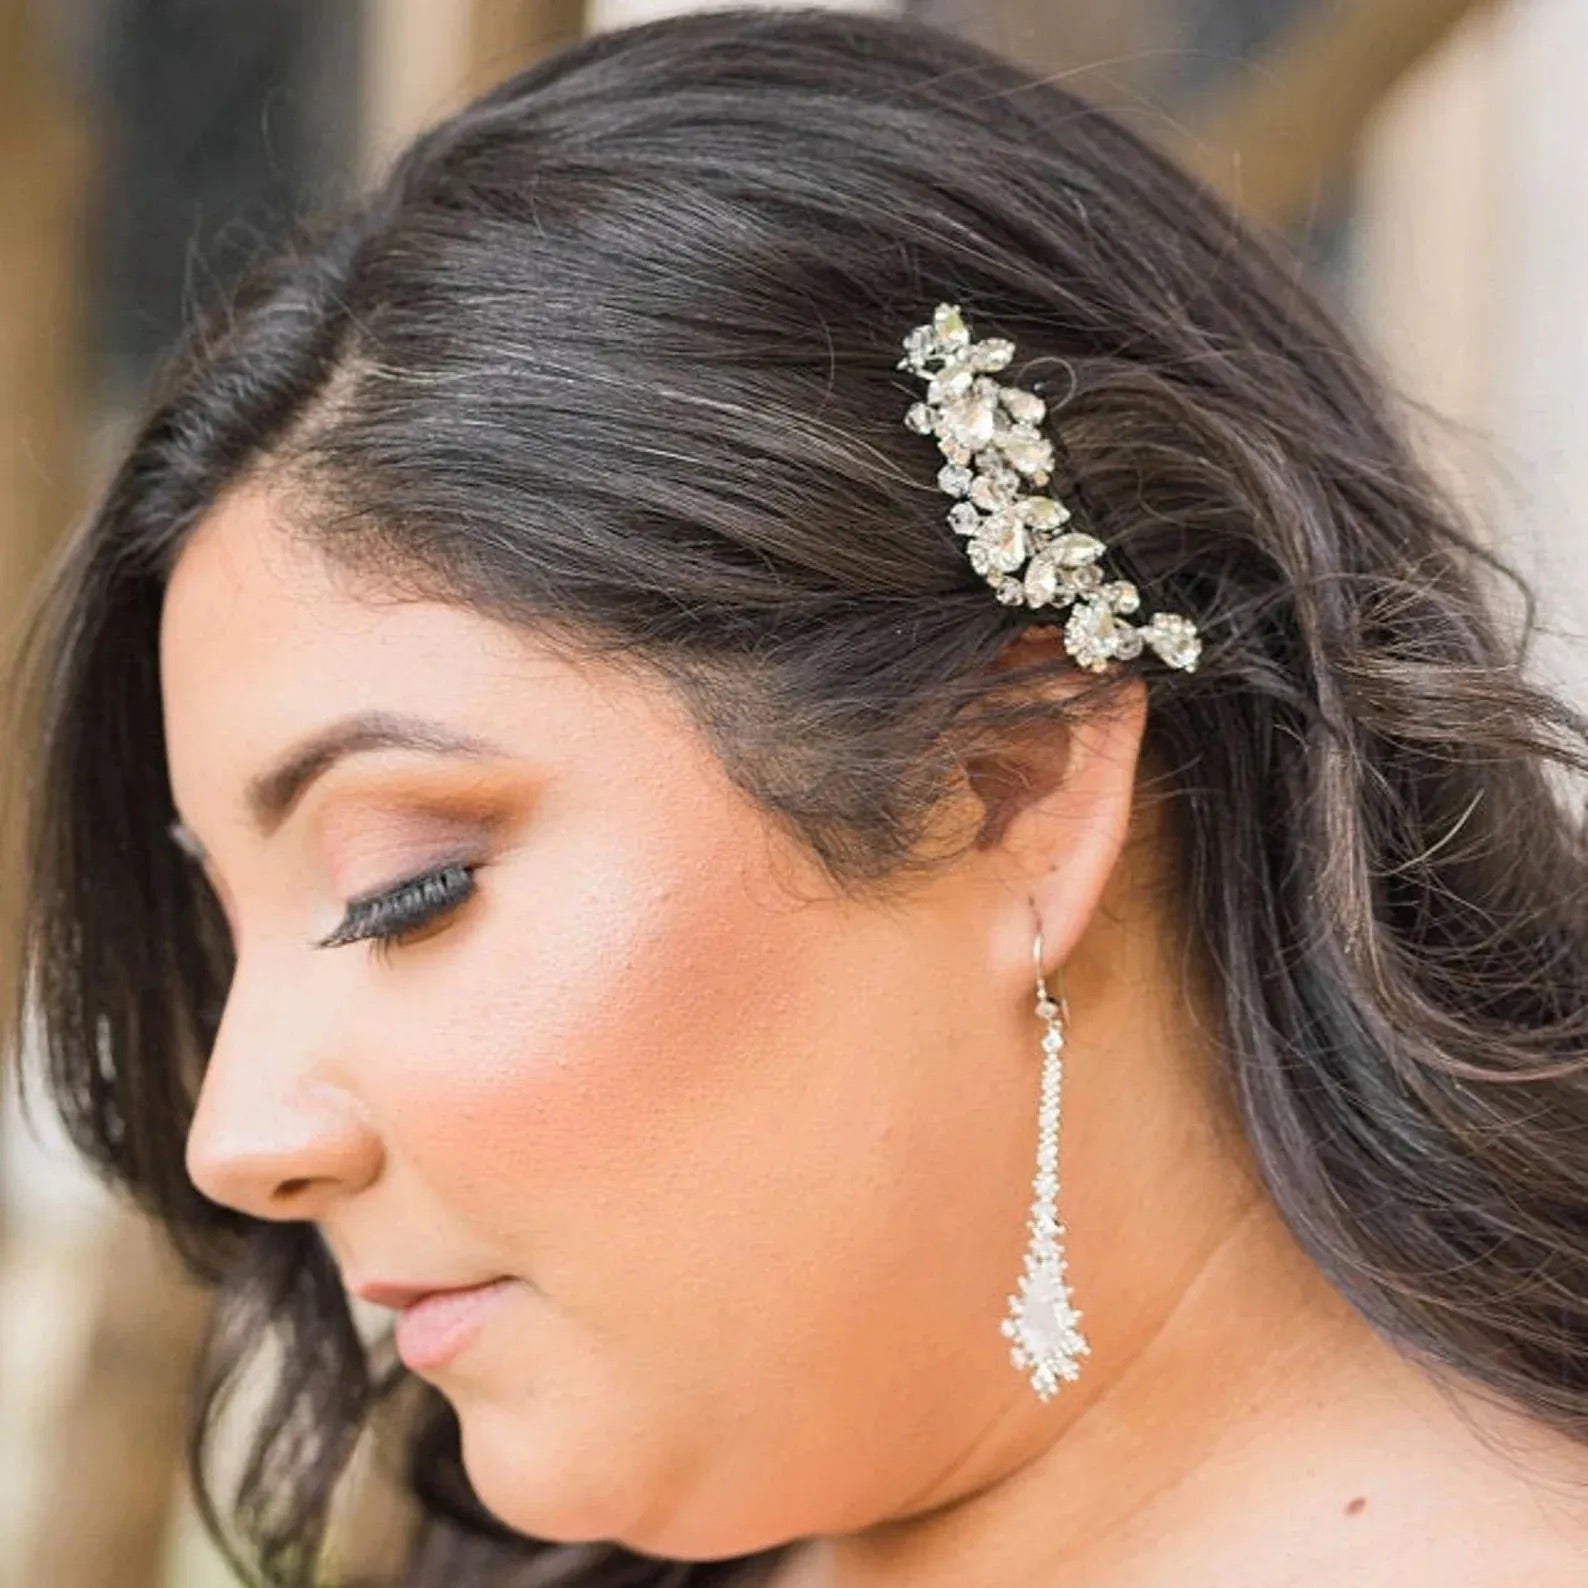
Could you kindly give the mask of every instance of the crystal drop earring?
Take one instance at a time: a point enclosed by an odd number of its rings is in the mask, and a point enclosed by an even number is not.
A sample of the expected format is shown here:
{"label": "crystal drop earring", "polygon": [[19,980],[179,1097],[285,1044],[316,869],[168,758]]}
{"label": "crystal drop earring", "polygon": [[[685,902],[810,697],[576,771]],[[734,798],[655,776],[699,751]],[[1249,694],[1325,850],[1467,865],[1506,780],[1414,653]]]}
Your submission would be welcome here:
{"label": "crystal drop earring", "polygon": [[1079,1376],[1079,1358],[1090,1353],[1090,1346],[1079,1328],[1082,1314],[1072,1305],[1062,1242],[1066,1227],[1058,1220],[1060,1101],[1064,1034],[1070,1014],[1062,986],[1057,1004],[1049,995],[1043,973],[1042,933],[1039,926],[1033,947],[1037,987],[1036,1012],[1048,1025],[1042,1040],[1044,1056],[1039,1113],[1039,1141],[1033,1203],[1027,1226],[1030,1236],[1018,1291],[1009,1297],[1010,1314],[1001,1325],[1001,1333],[1012,1342],[1011,1359],[1016,1368],[1029,1371],[1030,1383],[1044,1403],[1057,1391],[1060,1381],[1072,1381]]}

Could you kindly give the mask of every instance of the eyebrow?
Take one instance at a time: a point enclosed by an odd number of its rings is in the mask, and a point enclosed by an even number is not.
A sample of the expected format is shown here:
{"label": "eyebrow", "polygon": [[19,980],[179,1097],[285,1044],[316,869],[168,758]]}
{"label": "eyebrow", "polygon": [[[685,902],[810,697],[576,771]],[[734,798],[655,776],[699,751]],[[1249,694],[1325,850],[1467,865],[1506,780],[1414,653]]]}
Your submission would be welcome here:
{"label": "eyebrow", "polygon": [[[355,754],[387,749],[403,749],[438,755],[481,757],[506,754],[499,746],[431,719],[387,711],[366,711],[339,719],[318,730],[288,751],[277,763],[249,780],[244,801],[257,829],[268,838],[282,823],[313,782],[342,760]],[[179,819],[169,825],[170,837],[196,857],[203,857],[202,847],[187,825]]]}

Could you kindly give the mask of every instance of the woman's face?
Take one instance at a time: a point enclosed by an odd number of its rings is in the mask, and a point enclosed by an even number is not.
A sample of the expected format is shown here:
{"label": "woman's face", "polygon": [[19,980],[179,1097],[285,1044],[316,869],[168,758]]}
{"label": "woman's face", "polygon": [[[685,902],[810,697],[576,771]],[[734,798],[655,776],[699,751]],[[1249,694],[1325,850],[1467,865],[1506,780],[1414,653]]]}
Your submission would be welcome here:
{"label": "woman's face", "polygon": [[[1055,1419],[1011,1365],[998,1326],[1019,1271],[1034,1162],[1040,1027],[1031,1012],[1031,903],[989,850],[891,905],[845,902],[735,787],[673,696],[612,669],[570,666],[520,631],[454,605],[382,599],[283,534],[269,497],[252,486],[221,502],[182,552],[168,591],[160,642],[172,792],[227,911],[237,964],[188,1144],[188,1170],[204,1193],[258,1217],[315,1223],[349,1283],[457,1287],[509,1276],[509,1289],[460,1352],[425,1373],[458,1410],[467,1470],[486,1505],[522,1532],[557,1540],[618,1539],[660,1554],[707,1558],[873,1521],[1050,1437]],[[449,864],[472,868],[473,890],[382,953],[368,940],[318,947],[356,899]],[[1130,1258],[1124,1218],[1085,1194],[1071,1221],[1098,1243],[1071,1247],[1072,1272],[1103,1295],[1108,1240]],[[370,712],[417,727],[428,748],[352,742],[272,778],[308,742]],[[1117,830],[1077,872],[1074,928],[1046,919],[1050,965],[1076,935],[1117,846]],[[1132,1124],[1135,1147],[1150,1152],[1155,1107],[1144,1099]],[[1089,1150],[1066,1135],[1066,1173],[1086,1182]],[[1106,776],[1128,790],[1129,756]]]}

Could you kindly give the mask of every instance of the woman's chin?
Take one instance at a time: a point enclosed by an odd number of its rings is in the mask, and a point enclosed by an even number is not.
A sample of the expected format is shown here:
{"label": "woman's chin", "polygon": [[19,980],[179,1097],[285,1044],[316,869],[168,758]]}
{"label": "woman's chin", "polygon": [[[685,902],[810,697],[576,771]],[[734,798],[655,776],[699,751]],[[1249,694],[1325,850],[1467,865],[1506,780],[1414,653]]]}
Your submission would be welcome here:
{"label": "woman's chin", "polygon": [[597,1543],[616,1544],[659,1560],[716,1561],[755,1553],[780,1541],[763,1538],[750,1527],[736,1531],[719,1507],[687,1505],[680,1487],[657,1476],[647,1485],[644,1472],[618,1470],[614,1461],[625,1452],[632,1459],[639,1445],[610,1438],[585,1442],[575,1451],[546,1427],[527,1428],[524,1417],[479,1406],[459,1409],[463,1465],[478,1499],[501,1523],[530,1538],[569,1546]]}
{"label": "woman's chin", "polygon": [[610,1541],[624,1537],[634,1518],[613,1463],[618,1446],[607,1442],[603,1452],[593,1440],[584,1452],[576,1451],[549,1426],[527,1418],[522,1401],[507,1409],[464,1393],[454,1401],[460,1426],[462,1463],[476,1495],[485,1508],[511,1529],[533,1538],[570,1545]]}

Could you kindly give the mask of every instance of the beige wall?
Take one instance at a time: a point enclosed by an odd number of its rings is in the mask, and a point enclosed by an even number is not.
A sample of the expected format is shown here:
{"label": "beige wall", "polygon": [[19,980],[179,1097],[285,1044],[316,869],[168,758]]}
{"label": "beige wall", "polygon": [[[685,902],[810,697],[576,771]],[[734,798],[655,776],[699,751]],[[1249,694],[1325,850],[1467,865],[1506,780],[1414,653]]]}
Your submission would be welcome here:
{"label": "beige wall", "polygon": [[1588,702],[1588,98],[1581,77],[1588,60],[1588,8],[1579,0],[1513,0],[1474,17],[1411,77],[1378,114],[1362,152],[1356,297],[1366,331],[1408,393],[1438,411],[1419,426],[1431,457],[1491,527],[1492,539],[1540,589],[1542,622],[1562,631],[1539,640],[1538,667]]}

